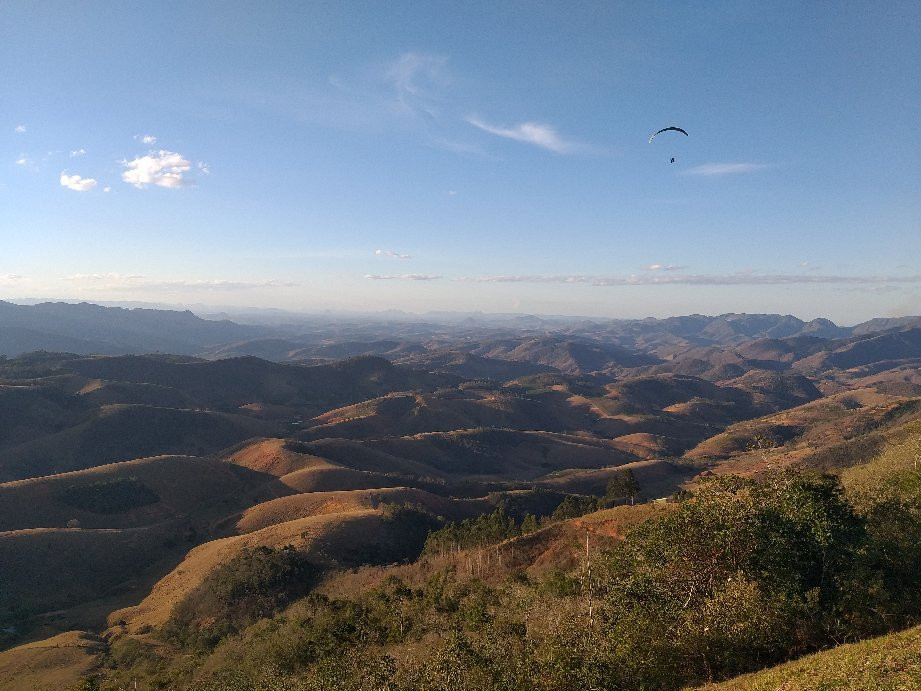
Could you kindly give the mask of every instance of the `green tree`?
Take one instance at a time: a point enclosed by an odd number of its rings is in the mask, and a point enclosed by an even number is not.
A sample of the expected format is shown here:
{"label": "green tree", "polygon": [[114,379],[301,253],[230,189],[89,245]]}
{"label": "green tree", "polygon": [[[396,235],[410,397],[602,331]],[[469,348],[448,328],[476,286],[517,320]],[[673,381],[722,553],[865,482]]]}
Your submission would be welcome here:
{"label": "green tree", "polygon": [[629,499],[632,505],[640,490],[640,486],[632,470],[628,468],[623,471],[617,471],[610,477],[607,486],[605,497],[606,502],[613,503],[620,499]]}
{"label": "green tree", "polygon": [[520,531],[522,535],[533,533],[538,529],[538,521],[534,514],[526,513],[521,523]]}

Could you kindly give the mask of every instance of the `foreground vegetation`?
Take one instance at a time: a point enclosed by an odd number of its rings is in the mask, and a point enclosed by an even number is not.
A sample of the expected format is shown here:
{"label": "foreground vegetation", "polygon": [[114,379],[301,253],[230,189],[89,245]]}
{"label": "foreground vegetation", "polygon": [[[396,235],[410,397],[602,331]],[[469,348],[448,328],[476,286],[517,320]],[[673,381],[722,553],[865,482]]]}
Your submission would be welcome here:
{"label": "foreground vegetation", "polygon": [[[733,677],[816,651],[912,626],[921,618],[921,450],[916,430],[878,459],[835,476],[786,471],[770,473],[759,481],[734,477],[712,478],[675,509],[636,527],[612,551],[587,555],[577,570],[534,578],[521,571],[497,578],[471,578],[449,567],[406,580],[391,578],[375,588],[347,597],[324,596],[314,591],[302,597],[316,573],[291,550],[258,550],[245,553],[213,573],[197,591],[179,604],[165,629],[140,637],[123,636],[112,641],[103,675],[84,680],[85,688],[124,688],[136,680],[141,688],[248,689],[628,689],[670,689]],[[889,657],[873,642],[838,649],[827,666],[854,664],[863,649],[890,667],[895,681],[918,670],[910,632],[889,638],[906,650]],[[498,540],[513,528],[497,513],[474,531],[479,538],[493,530]],[[759,678],[764,689],[790,677],[801,661]]]}

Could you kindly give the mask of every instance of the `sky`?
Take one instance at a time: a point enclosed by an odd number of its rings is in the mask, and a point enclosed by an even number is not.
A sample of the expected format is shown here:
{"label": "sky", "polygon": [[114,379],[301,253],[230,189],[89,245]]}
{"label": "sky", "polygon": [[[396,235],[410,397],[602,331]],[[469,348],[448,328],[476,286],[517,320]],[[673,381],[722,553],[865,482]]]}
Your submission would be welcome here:
{"label": "sky", "polygon": [[63,2],[2,0],[0,9],[0,299],[46,298],[283,308],[298,311],[451,310],[628,318],[696,313],[775,312],[852,324],[876,316],[921,315],[921,3],[912,0],[877,2],[718,2],[348,2]]}

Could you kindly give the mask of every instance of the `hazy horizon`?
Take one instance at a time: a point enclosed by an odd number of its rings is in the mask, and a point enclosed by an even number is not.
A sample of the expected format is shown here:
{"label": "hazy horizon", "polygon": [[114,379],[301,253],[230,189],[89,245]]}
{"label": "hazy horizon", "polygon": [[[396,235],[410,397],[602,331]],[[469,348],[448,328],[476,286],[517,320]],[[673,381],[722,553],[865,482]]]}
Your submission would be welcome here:
{"label": "hazy horizon", "polygon": [[823,319],[831,321],[841,327],[851,327],[872,319],[921,317],[915,314],[887,314],[875,315],[863,320],[847,321],[838,321],[824,315],[804,316],[788,312],[690,312],[678,314],[670,314],[631,316],[528,312],[519,311],[443,310],[416,311],[394,308],[377,310],[347,309],[332,309],[298,310],[267,306],[251,307],[227,304],[175,303],[120,300],[90,300],[75,298],[24,298],[0,298],[4,302],[16,305],[29,306],[46,303],[86,304],[127,309],[145,309],[179,311],[189,311],[201,318],[210,319],[220,317],[247,324],[249,317],[253,323],[261,322],[260,316],[266,320],[289,318],[349,318],[384,319],[390,318],[459,320],[474,316],[496,321],[526,317],[533,317],[550,321],[577,321],[583,319],[603,321],[638,321],[646,319],[664,319],[691,316],[717,317],[730,314],[745,315],[771,315],[792,316],[804,322]]}
{"label": "hazy horizon", "polygon": [[[921,273],[911,258],[921,254],[921,137],[915,122],[921,109],[921,5],[911,2],[843,4],[832,13],[809,4],[737,2],[701,6],[519,3],[451,8],[400,2],[377,5],[349,3],[165,3],[143,6],[98,2],[9,2],[0,7],[0,60],[7,66],[0,112],[0,231],[0,299],[60,299],[275,308],[298,312],[403,310],[538,314],[632,319],[699,313],[779,313],[852,325],[870,318],[921,314]],[[690,136],[667,132],[650,142],[650,134],[667,125],[684,127]]]}

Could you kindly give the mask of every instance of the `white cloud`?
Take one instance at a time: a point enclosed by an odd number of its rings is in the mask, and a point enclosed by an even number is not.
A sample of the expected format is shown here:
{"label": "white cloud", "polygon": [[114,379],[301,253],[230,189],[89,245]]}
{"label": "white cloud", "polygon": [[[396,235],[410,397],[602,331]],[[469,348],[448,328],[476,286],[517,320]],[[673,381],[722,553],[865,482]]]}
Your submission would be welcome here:
{"label": "white cloud", "polygon": [[621,276],[587,275],[501,275],[457,278],[462,282],[487,283],[530,283],[581,284],[597,286],[699,285],[784,285],[807,284],[869,285],[906,284],[921,283],[921,274],[886,276],[826,275],[808,274],[764,274],[753,272],[738,272],[731,274],[678,274],[674,275],[648,274]]}
{"label": "white cloud", "polygon": [[80,157],[86,154],[86,150],[83,148],[79,148],[81,149],[73,150],[69,153],[71,158],[75,158]]}
{"label": "white cloud", "polygon": [[375,251],[375,255],[380,256],[384,256],[399,259],[412,259],[412,255],[402,254],[392,250],[376,249]]}
{"label": "white cloud", "polygon": [[0,284],[10,284],[15,283],[23,278],[23,276],[19,274],[9,273],[0,275]]}
{"label": "white cloud", "polygon": [[15,126],[15,132],[21,134],[26,132],[27,130],[26,126],[22,124]]}
{"label": "white cloud", "polygon": [[501,127],[489,124],[474,116],[465,119],[469,124],[494,135],[530,144],[558,153],[571,153],[582,147],[576,143],[565,139],[559,135],[551,125],[533,122],[526,122],[510,127]]}
{"label": "white cloud", "polygon": [[107,186],[103,188],[103,192],[105,192],[107,193],[111,191],[111,186]]}
{"label": "white cloud", "polygon": [[189,184],[184,175],[191,169],[191,163],[180,154],[164,150],[157,152],[152,152],[147,155],[138,157],[131,161],[121,161],[127,170],[122,173],[122,180],[139,188],[143,188],[150,184],[167,188],[176,188]]}
{"label": "white cloud", "polygon": [[647,271],[679,271],[687,268],[686,266],[674,265],[667,265],[655,263],[648,266],[646,268]]}
{"label": "white cloud", "polygon": [[114,272],[109,272],[105,273],[79,273],[70,275],[63,277],[63,280],[75,282],[94,282],[103,281],[130,282],[140,280],[145,277],[140,274],[125,274]]}
{"label": "white cloud", "polygon": [[197,168],[202,174],[206,175],[210,175],[210,168],[208,164],[204,162],[200,161],[197,164]]}
{"label": "white cloud", "polygon": [[15,164],[22,166],[27,166],[31,164],[31,160],[24,154],[20,154],[20,156],[16,159]]}
{"label": "white cloud", "polygon": [[382,275],[372,274],[367,274],[363,277],[370,280],[399,280],[422,281],[428,281],[440,279],[442,277],[437,275],[419,274]]}
{"label": "white cloud", "polygon": [[96,186],[97,182],[95,179],[89,178],[84,178],[78,175],[67,175],[66,172],[62,172],[60,178],[60,183],[62,186],[72,190],[81,192],[89,190]]}
{"label": "white cloud", "polygon": [[255,281],[203,280],[174,280],[170,281],[148,282],[138,286],[146,289],[161,289],[165,290],[184,289],[211,290],[244,290],[266,288],[286,288],[300,286],[298,282],[279,281],[275,280]]}
{"label": "white cloud", "polygon": [[143,143],[148,145],[152,145],[157,142],[157,138],[152,135],[139,135],[135,138],[138,139]]}
{"label": "white cloud", "polygon": [[760,171],[769,167],[768,165],[757,163],[740,163],[710,163],[702,164],[685,171],[685,175],[706,176],[719,176],[750,173]]}

